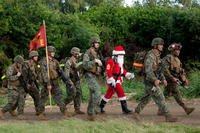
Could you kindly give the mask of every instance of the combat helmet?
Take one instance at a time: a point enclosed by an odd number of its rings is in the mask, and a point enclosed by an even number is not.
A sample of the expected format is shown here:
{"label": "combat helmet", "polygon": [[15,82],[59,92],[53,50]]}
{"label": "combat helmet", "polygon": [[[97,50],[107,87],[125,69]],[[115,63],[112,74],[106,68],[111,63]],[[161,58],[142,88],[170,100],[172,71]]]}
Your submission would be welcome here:
{"label": "combat helmet", "polygon": [[22,56],[18,55],[16,57],[15,55],[14,62],[17,63],[23,64],[24,62],[24,58]]}
{"label": "combat helmet", "polygon": [[157,37],[153,39],[151,45],[151,46],[160,45],[164,45],[164,40],[162,38],[158,37]]}
{"label": "combat helmet", "polygon": [[36,51],[32,51],[29,53],[29,57],[30,59],[34,57],[35,56],[39,56],[38,52]]}
{"label": "combat helmet", "polygon": [[73,47],[70,52],[72,55],[75,54],[80,54],[80,49],[77,47]]}
{"label": "combat helmet", "polygon": [[171,43],[173,44],[169,45],[168,50],[170,51],[177,50],[181,50],[182,46],[180,43]]}
{"label": "combat helmet", "polygon": [[94,43],[100,43],[100,41],[99,37],[92,37],[90,40],[90,44],[92,47]]}
{"label": "combat helmet", "polygon": [[48,52],[56,52],[56,51],[55,47],[51,46],[48,46],[47,49]]}

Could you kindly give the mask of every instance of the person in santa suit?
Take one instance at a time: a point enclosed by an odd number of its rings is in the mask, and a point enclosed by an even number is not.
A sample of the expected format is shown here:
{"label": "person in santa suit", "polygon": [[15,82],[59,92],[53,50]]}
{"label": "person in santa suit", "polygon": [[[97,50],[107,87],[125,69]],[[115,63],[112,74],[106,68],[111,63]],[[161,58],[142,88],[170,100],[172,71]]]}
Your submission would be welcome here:
{"label": "person in santa suit", "polygon": [[132,73],[127,72],[123,65],[124,63],[124,59],[125,51],[123,47],[121,46],[116,46],[113,51],[112,54],[112,58],[108,59],[106,64],[107,80],[108,88],[106,94],[101,98],[100,103],[99,105],[101,109],[101,113],[103,113],[105,112],[103,108],[105,107],[105,105],[113,95],[116,92],[120,102],[121,102],[122,112],[127,114],[133,112],[127,108],[126,95],[125,97],[124,91],[122,87],[123,77],[127,77],[125,78],[130,79],[134,78],[134,74]]}

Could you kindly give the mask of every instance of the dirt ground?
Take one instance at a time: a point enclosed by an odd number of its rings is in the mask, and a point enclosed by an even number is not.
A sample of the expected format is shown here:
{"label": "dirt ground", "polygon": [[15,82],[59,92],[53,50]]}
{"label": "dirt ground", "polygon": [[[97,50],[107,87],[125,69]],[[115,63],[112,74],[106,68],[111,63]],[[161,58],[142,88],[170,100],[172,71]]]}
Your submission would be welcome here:
{"label": "dirt ground", "polygon": [[[171,113],[177,117],[178,117],[178,124],[195,125],[200,125],[200,99],[187,100],[184,100],[186,104],[187,105],[191,107],[196,107],[195,111],[191,114],[189,116],[185,114],[184,110],[172,99],[171,99],[167,101],[167,106],[168,106]],[[116,99],[112,99],[106,106],[105,108],[106,114],[101,115],[101,117],[105,120],[113,120],[117,119],[122,120],[126,120],[132,122],[137,122],[133,117],[132,115],[128,115],[122,114],[121,109],[120,103]],[[151,101],[144,109],[141,113],[140,118],[141,116],[141,122],[151,122],[156,123],[165,122],[165,118],[161,116],[157,116],[157,107],[153,101]],[[45,112],[47,120],[46,121],[56,121],[64,119],[57,106],[53,106],[51,109],[49,106],[46,106],[46,112]],[[28,103],[26,100],[25,114],[24,112],[25,120],[22,121],[30,122],[35,121],[39,121],[37,116],[35,114],[34,105],[33,107],[33,102],[29,100]],[[4,120],[0,120],[0,122],[7,121],[14,121],[19,122],[20,120],[15,117],[10,116],[10,114],[6,112],[5,118]],[[87,115],[85,114],[83,115],[76,115],[71,119],[76,119],[87,120]],[[137,106],[137,102],[133,101],[128,101],[128,106],[129,108],[135,110],[133,109]],[[81,107],[82,111],[86,112],[87,108],[87,103],[83,103]],[[73,107],[73,103],[72,105],[67,106],[69,111],[72,112],[74,111]]]}

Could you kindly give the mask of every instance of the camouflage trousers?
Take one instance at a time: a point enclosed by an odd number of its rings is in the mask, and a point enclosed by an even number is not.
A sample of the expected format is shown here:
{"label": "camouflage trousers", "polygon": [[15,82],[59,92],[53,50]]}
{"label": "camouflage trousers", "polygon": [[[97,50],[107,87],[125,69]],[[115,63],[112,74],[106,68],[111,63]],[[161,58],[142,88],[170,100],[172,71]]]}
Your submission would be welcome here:
{"label": "camouflage trousers", "polygon": [[100,97],[101,93],[101,89],[99,83],[97,81],[96,76],[90,73],[86,73],[85,76],[88,83],[89,90],[90,94],[89,102],[88,104],[87,113],[90,115],[95,114],[100,112],[100,108],[98,104]]}
{"label": "camouflage trousers", "polygon": [[67,97],[66,97],[65,101],[65,105],[66,105],[73,101],[74,103],[74,109],[76,110],[80,109],[81,101],[82,94],[82,90],[80,86],[80,81],[77,81],[75,84],[74,82],[75,88],[72,87],[67,85],[66,88]]}
{"label": "camouflage trousers", "polygon": [[[61,113],[64,113],[66,108],[64,102],[63,98],[62,97],[62,92],[60,88],[59,89],[59,84],[57,79],[55,80],[51,80],[50,82],[52,87],[51,92],[51,93],[53,97],[53,98],[58,106],[59,106]],[[45,84],[41,91],[41,112],[44,112],[45,110],[45,105],[48,99],[49,93],[47,88],[47,84],[46,86]]]}
{"label": "camouflage trousers", "polygon": [[169,113],[168,109],[166,105],[165,98],[161,89],[158,86],[157,89],[154,91],[152,90],[153,84],[147,81],[144,81],[145,87],[145,93],[143,97],[142,97],[140,102],[136,108],[135,111],[136,113],[140,113],[146,105],[150,102],[151,98],[152,98],[159,108],[163,114],[168,115]]}
{"label": "camouflage trousers", "polygon": [[31,84],[31,88],[25,90],[20,92],[20,99],[18,99],[22,102],[19,102],[23,104],[22,105],[18,107],[19,112],[17,113],[22,113],[20,114],[24,113],[25,99],[27,93],[32,97],[34,102],[35,110],[37,114],[41,113],[41,110],[40,97],[39,89],[34,82]]}
{"label": "camouflage trousers", "polygon": [[171,96],[173,96],[178,104],[183,107],[186,105],[183,103],[182,97],[178,88],[177,84],[176,83],[172,83],[168,82],[168,84],[164,89],[164,96],[167,98]]}
{"label": "camouflage trousers", "polygon": [[20,94],[22,94],[24,90],[23,87],[19,86],[20,87],[14,86],[12,86],[8,85],[8,103],[2,108],[2,112],[5,112],[3,113],[10,111],[14,111],[18,106],[18,114],[22,113],[21,112],[20,108],[23,106],[23,102],[24,101],[20,100]]}

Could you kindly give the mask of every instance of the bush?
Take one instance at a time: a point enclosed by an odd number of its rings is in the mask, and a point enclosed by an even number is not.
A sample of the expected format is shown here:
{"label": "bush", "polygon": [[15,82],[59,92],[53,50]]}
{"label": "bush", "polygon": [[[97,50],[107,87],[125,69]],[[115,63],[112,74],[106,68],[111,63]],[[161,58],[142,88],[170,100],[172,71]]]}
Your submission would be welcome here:
{"label": "bush", "polygon": [[185,97],[186,96],[188,98],[196,98],[200,96],[200,78],[199,74],[200,76],[200,71],[198,70],[194,71],[193,70],[189,76],[190,85],[189,85],[187,89],[183,87],[180,87],[181,91]]}

